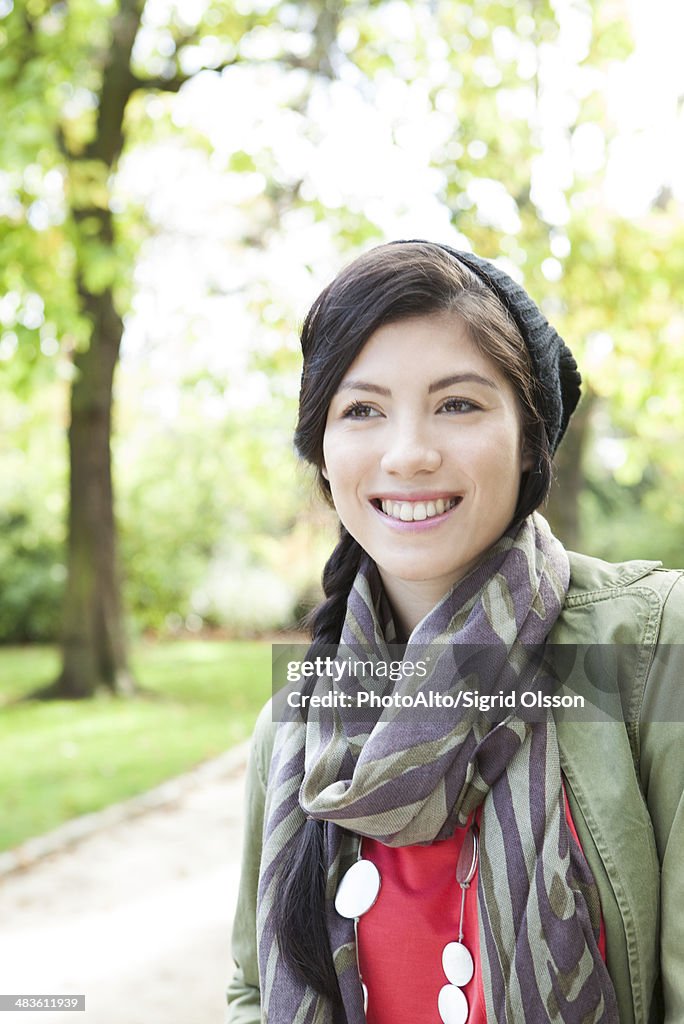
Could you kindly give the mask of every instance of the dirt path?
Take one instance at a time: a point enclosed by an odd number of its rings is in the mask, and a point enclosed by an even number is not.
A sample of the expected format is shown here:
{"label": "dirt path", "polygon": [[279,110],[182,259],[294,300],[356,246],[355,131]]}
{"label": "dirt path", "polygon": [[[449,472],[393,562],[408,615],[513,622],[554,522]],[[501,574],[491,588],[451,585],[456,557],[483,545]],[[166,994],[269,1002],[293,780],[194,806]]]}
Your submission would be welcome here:
{"label": "dirt path", "polygon": [[53,994],[86,993],[86,1012],[0,1012],[0,1024],[222,1024],[225,1012],[224,987],[230,972],[230,931],[239,874],[244,757],[234,759],[231,774],[191,787],[171,804],[99,831],[70,849],[52,855],[24,871],[0,879],[0,993]]}

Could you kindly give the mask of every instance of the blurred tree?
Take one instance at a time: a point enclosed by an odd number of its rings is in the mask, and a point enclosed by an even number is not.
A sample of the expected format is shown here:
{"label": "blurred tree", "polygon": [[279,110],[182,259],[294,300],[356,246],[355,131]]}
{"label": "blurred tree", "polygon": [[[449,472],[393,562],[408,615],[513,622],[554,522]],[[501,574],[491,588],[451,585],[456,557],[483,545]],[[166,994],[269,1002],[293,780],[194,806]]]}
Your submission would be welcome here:
{"label": "blurred tree", "polygon": [[[20,386],[36,368],[41,373],[35,327],[45,328],[40,342],[43,352],[51,350],[55,334],[62,332],[72,351],[72,379],[68,435],[70,465],[67,577],[64,607],[63,662],[60,677],[39,695],[46,697],[84,698],[102,687],[118,694],[134,689],[128,661],[119,585],[110,449],[114,376],[119,356],[132,261],[130,224],[127,236],[117,234],[117,210],[112,200],[113,176],[132,129],[127,107],[133,95],[153,91],[177,92],[193,75],[206,68],[218,72],[243,58],[265,27],[278,21],[279,5],[244,14],[232,2],[207,5],[197,21],[189,20],[182,4],[168,3],[160,21],[158,7],[141,0],[120,0],[101,4],[52,2],[48,0],[5,0],[0,9],[0,43],[4,44],[0,72],[0,90],[5,108],[2,153],[14,175],[12,231],[0,238],[4,283],[28,313],[2,344],[17,348],[7,380]],[[289,27],[280,33],[278,50],[264,60],[322,75],[330,74],[330,53],[342,4],[312,1],[290,10]],[[49,194],[59,180],[64,194],[50,209]],[[301,29],[306,29],[310,44],[302,56]]]}

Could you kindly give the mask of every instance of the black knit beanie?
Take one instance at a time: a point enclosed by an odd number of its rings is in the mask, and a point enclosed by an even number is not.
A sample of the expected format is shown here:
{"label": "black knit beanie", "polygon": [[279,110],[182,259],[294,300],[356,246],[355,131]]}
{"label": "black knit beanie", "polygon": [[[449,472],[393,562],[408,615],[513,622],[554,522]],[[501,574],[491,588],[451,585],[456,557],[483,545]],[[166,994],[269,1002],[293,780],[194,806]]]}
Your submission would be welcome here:
{"label": "black knit beanie", "polygon": [[581,376],[571,351],[521,285],[492,263],[474,254],[456,250],[447,245],[439,244],[443,249],[467,267],[489,287],[493,290],[511,316],[521,333],[530,354],[532,366],[537,381],[541,413],[546,425],[551,451],[555,453],[580,396]]}

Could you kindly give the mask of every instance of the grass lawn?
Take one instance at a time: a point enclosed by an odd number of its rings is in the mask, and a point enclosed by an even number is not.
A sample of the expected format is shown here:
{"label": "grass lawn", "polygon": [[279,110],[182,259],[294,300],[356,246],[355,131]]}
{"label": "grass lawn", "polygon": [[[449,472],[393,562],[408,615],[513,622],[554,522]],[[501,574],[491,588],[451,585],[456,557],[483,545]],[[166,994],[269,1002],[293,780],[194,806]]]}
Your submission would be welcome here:
{"label": "grass lawn", "polygon": [[[0,717],[0,850],[13,847],[27,838],[49,830],[75,816],[93,811],[141,792],[220,753],[249,735],[257,712],[271,694],[271,649],[269,644],[201,641],[179,641],[156,644],[139,644],[133,653],[133,668],[138,682],[148,693],[134,699],[114,699],[104,696],[81,702],[33,702],[2,707]],[[30,646],[25,648],[0,648],[0,703],[20,696],[53,679],[59,666],[56,649]]]}

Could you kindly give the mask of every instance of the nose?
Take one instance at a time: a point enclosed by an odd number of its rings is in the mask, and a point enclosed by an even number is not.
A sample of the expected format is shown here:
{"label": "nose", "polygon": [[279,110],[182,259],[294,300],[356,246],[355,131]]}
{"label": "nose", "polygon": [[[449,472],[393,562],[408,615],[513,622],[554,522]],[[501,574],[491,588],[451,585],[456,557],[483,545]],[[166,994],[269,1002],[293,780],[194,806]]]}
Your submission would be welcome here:
{"label": "nose", "polygon": [[386,473],[401,477],[410,478],[422,472],[433,472],[440,468],[442,461],[442,455],[432,442],[426,432],[413,425],[405,424],[401,428],[397,427],[392,433],[392,437],[381,459],[381,467]]}

